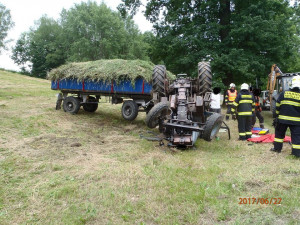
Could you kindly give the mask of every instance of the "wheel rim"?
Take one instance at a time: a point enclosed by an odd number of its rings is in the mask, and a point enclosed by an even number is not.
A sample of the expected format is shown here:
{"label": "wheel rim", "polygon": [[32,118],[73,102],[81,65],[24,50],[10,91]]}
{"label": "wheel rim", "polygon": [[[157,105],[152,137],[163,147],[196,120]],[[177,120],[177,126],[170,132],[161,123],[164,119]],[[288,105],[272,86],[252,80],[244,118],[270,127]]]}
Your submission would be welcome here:
{"label": "wheel rim", "polygon": [[124,114],[127,116],[130,116],[131,115],[133,111],[131,107],[129,106],[125,106],[124,110]]}
{"label": "wheel rim", "polygon": [[69,111],[73,110],[74,106],[75,105],[71,102],[68,102],[67,105],[68,112]]}
{"label": "wheel rim", "polygon": [[211,139],[218,133],[219,129],[219,124],[215,124],[211,132],[211,136],[210,134]]}
{"label": "wheel rim", "polygon": [[169,113],[169,108],[166,108],[162,110],[153,118],[152,122],[153,126],[157,124],[158,125],[160,120],[165,120],[167,116]]}

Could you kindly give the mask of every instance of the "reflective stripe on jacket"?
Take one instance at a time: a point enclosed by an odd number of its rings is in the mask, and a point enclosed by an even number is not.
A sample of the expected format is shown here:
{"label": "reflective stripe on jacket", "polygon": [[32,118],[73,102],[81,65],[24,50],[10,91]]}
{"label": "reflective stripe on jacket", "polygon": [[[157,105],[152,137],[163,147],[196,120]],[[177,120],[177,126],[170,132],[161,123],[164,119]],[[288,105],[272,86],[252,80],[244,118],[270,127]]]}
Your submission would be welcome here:
{"label": "reflective stripe on jacket", "polygon": [[254,110],[255,103],[254,102],[254,96],[247,90],[242,90],[237,96],[233,104],[232,112],[236,112],[237,110],[237,114],[240,116],[251,116]]}
{"label": "reflective stripe on jacket", "polygon": [[300,91],[291,90],[289,91],[285,91],[280,94],[276,102],[276,114],[278,117],[280,123],[294,125],[300,125]]}
{"label": "reflective stripe on jacket", "polygon": [[237,90],[234,90],[234,92],[232,92],[229,90],[227,90],[225,97],[225,102],[228,104],[233,104],[233,101],[236,99],[237,95]]}

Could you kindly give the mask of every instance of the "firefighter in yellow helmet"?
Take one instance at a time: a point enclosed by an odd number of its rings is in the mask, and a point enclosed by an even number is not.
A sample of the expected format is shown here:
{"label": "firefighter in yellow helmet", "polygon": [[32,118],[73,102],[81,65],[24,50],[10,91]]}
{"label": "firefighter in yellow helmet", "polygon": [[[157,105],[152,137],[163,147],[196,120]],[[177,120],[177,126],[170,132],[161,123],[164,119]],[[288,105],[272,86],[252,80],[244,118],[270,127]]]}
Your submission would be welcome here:
{"label": "firefighter in yellow helmet", "polygon": [[292,150],[292,155],[295,155],[296,157],[300,157],[300,76],[294,76],[292,79],[292,86],[290,90],[282,92],[279,96],[276,102],[276,117],[274,120],[273,124],[275,127],[275,132],[274,147],[270,150],[279,153],[281,152],[285,135],[287,128],[289,128],[291,132]]}
{"label": "firefighter in yellow helmet", "polygon": [[251,138],[252,132],[251,133],[252,123],[252,115],[254,111],[254,98],[252,94],[249,90],[249,85],[245,83],[241,85],[241,90],[239,94],[237,96],[233,104],[232,112],[234,113],[234,118],[236,113],[237,114],[239,135],[239,140],[243,141],[249,139],[247,138]]}
{"label": "firefighter in yellow helmet", "polygon": [[227,90],[225,96],[225,103],[227,107],[226,118],[226,120],[228,120],[230,115],[232,114],[231,108],[233,107],[233,103],[235,100],[237,96],[237,90],[234,88],[236,87],[234,83],[231,83],[229,87],[231,88]]}

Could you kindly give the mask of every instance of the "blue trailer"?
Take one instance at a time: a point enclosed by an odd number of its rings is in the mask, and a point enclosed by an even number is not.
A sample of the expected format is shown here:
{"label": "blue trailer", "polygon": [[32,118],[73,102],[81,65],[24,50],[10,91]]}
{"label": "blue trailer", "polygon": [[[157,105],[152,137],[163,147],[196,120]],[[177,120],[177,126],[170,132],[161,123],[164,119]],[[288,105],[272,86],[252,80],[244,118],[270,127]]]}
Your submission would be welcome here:
{"label": "blue trailer", "polygon": [[127,120],[134,120],[137,116],[139,111],[148,111],[153,107],[152,96],[152,85],[143,79],[141,78],[137,78],[132,85],[132,80],[124,80],[119,82],[113,81],[109,82],[103,81],[94,81],[88,80],[78,81],[77,79],[63,78],[65,79],[56,80],[51,82],[51,89],[54,90],[61,91],[58,95],[56,106],[57,110],[61,109],[62,104],[64,111],[72,114],[76,114],[82,106],[85,111],[90,112],[95,112],[98,107],[99,99],[103,96],[110,96],[113,104],[123,103],[122,110],[122,116]]}

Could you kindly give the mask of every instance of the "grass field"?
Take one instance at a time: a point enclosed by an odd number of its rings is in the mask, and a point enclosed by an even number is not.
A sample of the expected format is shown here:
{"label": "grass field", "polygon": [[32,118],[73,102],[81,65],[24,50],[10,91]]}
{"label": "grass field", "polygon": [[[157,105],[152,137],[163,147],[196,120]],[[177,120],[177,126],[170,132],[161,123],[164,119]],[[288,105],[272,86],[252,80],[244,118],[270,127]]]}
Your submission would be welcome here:
{"label": "grass field", "polygon": [[[56,92],[50,90],[50,82],[7,72],[0,70],[0,224],[177,224],[300,224],[300,160],[290,155],[291,151],[289,144],[284,144],[283,152],[279,154],[270,152],[271,144],[252,144],[237,141],[238,134],[236,121],[229,121],[232,132],[233,139],[228,141],[225,133],[220,134],[220,140],[209,142],[198,140],[194,149],[182,151],[158,146],[158,142],[150,142],[139,138],[139,134],[149,131],[144,124],[144,116],[142,112],[134,122],[126,122],[120,114],[121,105],[112,105],[108,103],[101,103],[96,113],[91,114],[80,110],[77,116],[55,110]],[[282,198],[281,203],[276,205],[252,204],[239,204],[239,198]],[[271,128],[271,115],[265,111],[266,126]]]}

